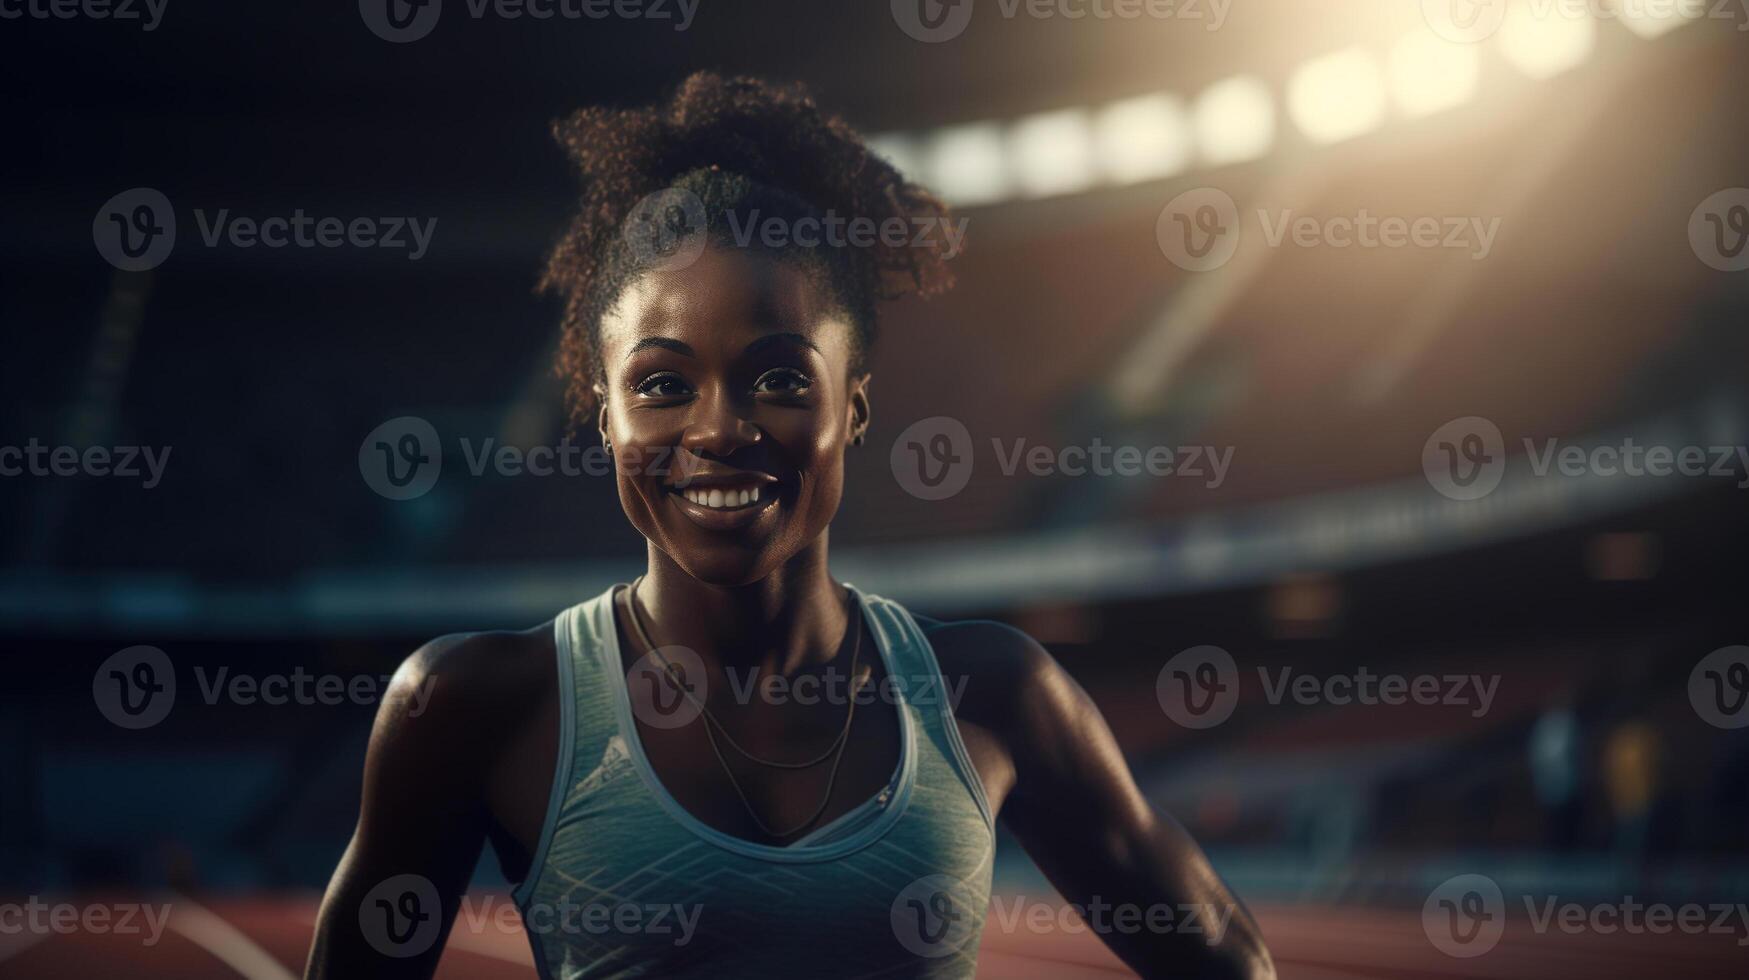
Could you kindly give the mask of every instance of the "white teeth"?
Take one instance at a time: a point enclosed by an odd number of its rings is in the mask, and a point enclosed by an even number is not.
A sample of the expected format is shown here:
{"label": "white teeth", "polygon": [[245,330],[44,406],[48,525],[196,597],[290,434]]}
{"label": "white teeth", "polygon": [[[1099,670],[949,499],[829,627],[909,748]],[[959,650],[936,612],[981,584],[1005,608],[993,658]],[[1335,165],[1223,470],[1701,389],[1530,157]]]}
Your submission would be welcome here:
{"label": "white teeth", "polygon": [[716,509],[732,509],[758,502],[761,498],[761,493],[758,487],[746,489],[730,489],[726,491],[722,489],[684,489],[680,491],[683,497],[696,505]]}

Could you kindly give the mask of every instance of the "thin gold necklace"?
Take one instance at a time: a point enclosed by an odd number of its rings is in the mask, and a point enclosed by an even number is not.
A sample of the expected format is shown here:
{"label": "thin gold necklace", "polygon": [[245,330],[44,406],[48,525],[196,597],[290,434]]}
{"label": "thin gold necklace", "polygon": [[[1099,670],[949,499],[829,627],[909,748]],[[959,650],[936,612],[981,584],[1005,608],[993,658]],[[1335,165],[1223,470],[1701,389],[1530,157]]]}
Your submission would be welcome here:
{"label": "thin gold necklace", "polygon": [[[844,725],[833,741],[821,755],[805,762],[793,763],[765,759],[746,750],[681,680],[680,671],[658,651],[643,623],[636,601],[636,589],[643,579],[641,575],[627,590],[627,604],[633,628],[646,652],[658,660],[670,684],[699,708],[706,721],[705,732],[714,754],[748,815],[767,836],[777,838],[788,837],[814,823],[828,806],[852,725],[860,683],[857,673],[861,634],[860,616],[851,616],[849,628],[854,632],[850,670],[850,701]],[[825,791],[820,802],[806,818],[792,828],[780,831],[767,824],[751,803],[723,753],[716,737],[718,730],[736,752],[755,763],[772,768],[796,770],[813,767],[831,757],[832,763]]]}

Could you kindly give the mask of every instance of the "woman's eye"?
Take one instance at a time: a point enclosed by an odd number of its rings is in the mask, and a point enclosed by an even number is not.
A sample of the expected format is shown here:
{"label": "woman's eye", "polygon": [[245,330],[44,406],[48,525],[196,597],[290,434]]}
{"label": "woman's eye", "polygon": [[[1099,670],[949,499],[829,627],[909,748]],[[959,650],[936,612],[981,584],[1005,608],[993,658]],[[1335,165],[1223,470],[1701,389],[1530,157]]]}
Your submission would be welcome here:
{"label": "woman's eye", "polygon": [[784,368],[768,371],[759,377],[754,386],[754,392],[764,394],[778,394],[793,395],[802,393],[811,387],[812,382],[807,376],[793,369]]}
{"label": "woman's eye", "polygon": [[661,373],[649,377],[633,385],[633,391],[640,396],[651,398],[674,398],[686,396],[690,390],[684,381],[678,375],[670,373]]}

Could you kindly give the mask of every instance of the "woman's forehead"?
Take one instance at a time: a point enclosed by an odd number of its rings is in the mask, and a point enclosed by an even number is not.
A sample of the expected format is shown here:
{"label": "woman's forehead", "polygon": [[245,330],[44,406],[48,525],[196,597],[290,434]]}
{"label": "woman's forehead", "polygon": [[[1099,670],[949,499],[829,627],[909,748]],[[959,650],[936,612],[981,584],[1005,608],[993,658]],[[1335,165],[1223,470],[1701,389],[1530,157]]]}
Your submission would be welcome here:
{"label": "woman's forehead", "polygon": [[764,335],[788,333],[804,337],[825,356],[849,356],[850,323],[832,300],[822,279],[793,262],[756,253],[715,247],[707,249],[688,267],[644,273],[628,284],[601,320],[601,345],[610,362],[623,358],[628,350],[646,338],[663,337],[679,340],[698,351],[709,349],[738,352]]}

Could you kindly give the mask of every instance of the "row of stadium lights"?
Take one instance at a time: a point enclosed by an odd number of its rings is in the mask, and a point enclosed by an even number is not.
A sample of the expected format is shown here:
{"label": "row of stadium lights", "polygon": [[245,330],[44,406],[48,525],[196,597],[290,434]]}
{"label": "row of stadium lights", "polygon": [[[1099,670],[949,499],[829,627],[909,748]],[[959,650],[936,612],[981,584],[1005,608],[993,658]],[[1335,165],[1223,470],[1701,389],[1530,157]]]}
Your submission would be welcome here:
{"label": "row of stadium lights", "polygon": [[[1187,105],[1173,94],[1151,94],[1111,103],[1097,109],[1073,108],[1031,115],[1008,124],[983,122],[952,126],[921,136],[887,133],[870,139],[875,152],[958,206],[1077,193],[1101,185],[1122,185],[1172,177],[1196,164],[1213,167],[1259,159],[1271,149],[1276,134],[1276,106],[1268,85],[1254,76],[1242,75],[1216,82]],[[1479,45],[1451,43],[1424,29],[1402,37],[1389,50],[1383,63],[1364,45],[1310,59],[1288,78],[1285,109],[1301,132],[1315,144],[1333,144],[1382,127],[1393,103],[1403,118],[1419,118],[1458,106],[1473,97],[1480,83]],[[1533,80],[1552,77],[1582,64],[1594,48],[1597,25],[1593,17],[1538,16],[1516,7],[1493,38],[1504,58]],[[1678,17],[1622,18],[1622,22],[1642,38],[1654,38],[1688,22]]]}

